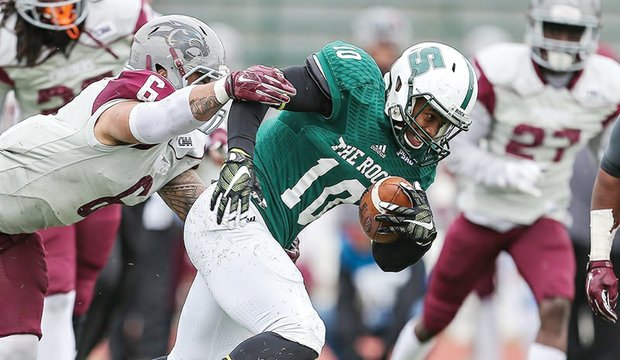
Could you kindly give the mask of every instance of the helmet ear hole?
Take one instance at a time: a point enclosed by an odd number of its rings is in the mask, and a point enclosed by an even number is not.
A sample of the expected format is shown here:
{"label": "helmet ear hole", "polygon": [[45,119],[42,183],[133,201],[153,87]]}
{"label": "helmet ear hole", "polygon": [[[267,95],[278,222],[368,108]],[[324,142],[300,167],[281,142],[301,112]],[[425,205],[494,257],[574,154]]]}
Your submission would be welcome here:
{"label": "helmet ear hole", "polygon": [[[167,76],[167,69],[163,66],[159,64],[155,64],[155,69],[158,74],[168,77]],[[164,73],[162,74],[162,69]]]}
{"label": "helmet ear hole", "polygon": [[396,86],[395,84],[395,89],[393,89],[397,92],[400,91],[400,90],[402,86],[402,81],[400,76],[398,76],[397,79]]}

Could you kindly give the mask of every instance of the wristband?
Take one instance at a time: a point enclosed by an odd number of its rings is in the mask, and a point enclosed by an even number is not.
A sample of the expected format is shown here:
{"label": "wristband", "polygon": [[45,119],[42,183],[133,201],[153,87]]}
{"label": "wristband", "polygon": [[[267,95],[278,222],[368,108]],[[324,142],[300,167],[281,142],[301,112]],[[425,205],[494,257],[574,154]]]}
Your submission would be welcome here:
{"label": "wristband", "polygon": [[600,210],[592,210],[590,213],[591,242],[590,255],[590,261],[609,260],[614,235],[617,230],[612,228],[615,226],[612,209],[602,209]]}
{"label": "wristband", "polygon": [[218,102],[222,105],[229,101],[230,97],[227,92],[225,88],[225,85],[229,75],[228,75],[216,81],[213,88],[214,90],[215,96]]}

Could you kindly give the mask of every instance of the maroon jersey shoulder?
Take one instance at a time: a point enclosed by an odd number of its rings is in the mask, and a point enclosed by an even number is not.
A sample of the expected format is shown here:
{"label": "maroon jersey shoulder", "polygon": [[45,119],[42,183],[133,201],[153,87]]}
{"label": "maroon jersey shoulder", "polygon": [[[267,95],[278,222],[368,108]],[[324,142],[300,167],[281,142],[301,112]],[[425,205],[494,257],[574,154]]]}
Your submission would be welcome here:
{"label": "maroon jersey shoulder", "polygon": [[154,72],[146,70],[128,70],[122,72],[118,77],[110,81],[100,93],[94,101],[91,113],[95,113],[99,107],[112,100],[119,99],[125,99],[136,100],[145,102],[150,101],[158,101],[172,94],[175,90],[174,86],[164,77]]}

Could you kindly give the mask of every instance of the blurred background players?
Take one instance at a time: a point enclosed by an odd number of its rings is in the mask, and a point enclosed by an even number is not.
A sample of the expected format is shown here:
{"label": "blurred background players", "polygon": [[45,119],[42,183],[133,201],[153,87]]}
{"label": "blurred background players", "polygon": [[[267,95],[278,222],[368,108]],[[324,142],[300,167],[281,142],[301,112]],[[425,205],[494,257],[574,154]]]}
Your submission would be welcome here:
{"label": "blurred background players", "polygon": [[458,198],[462,214],[452,224],[446,235],[445,242],[432,273],[421,319],[411,321],[403,330],[393,353],[394,360],[421,358],[430,345],[429,341],[449,324],[466,296],[493,272],[496,258],[502,249],[509,253],[534,294],[538,305],[541,324],[535,341],[529,348],[528,359],[566,359],[568,321],[571,301],[574,295],[575,260],[566,226],[570,223],[568,205],[570,198],[569,181],[576,152],[588,143],[596,154],[602,129],[617,117],[620,100],[618,83],[605,81],[610,77],[620,76],[620,66],[612,60],[593,53],[597,49],[600,25],[600,3],[595,0],[533,0],[528,11],[528,46],[516,44],[498,44],[479,52],[476,57],[481,92],[474,112],[471,131],[455,140],[447,165],[462,180],[468,182]]}
{"label": "blurred background players", "polygon": [[[0,3],[1,12],[0,29],[0,114],[5,112],[2,107],[10,90],[15,96],[16,108],[6,114],[16,118],[4,120],[9,123],[37,114],[52,114],[75,97],[83,88],[100,79],[117,74],[123,69],[128,57],[133,33],[152,16],[150,7],[141,0],[106,0],[98,1],[78,0],[60,1],[8,0]],[[121,205],[114,205],[100,210],[77,224],[66,227],[55,227],[41,231],[48,256],[49,291],[46,297],[42,322],[43,336],[40,346],[40,359],[72,359],[75,355],[75,342],[72,325],[72,315],[80,323],[91,303],[96,279],[110,252],[120,224]]]}
{"label": "blurred background players", "polygon": [[393,63],[400,55],[404,49],[412,44],[413,32],[410,20],[398,9],[393,7],[379,6],[372,6],[365,9],[356,15],[351,25],[353,42],[368,52],[373,58],[379,67],[382,73],[386,73],[390,68]]}

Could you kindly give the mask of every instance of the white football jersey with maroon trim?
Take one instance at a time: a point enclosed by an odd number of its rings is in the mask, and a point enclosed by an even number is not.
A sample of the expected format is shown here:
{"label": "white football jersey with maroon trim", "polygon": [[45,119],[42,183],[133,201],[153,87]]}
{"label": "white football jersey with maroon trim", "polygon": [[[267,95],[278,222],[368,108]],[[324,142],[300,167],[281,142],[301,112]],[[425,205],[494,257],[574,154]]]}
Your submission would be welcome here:
{"label": "white football jersey with maroon trim", "polygon": [[[514,224],[529,224],[544,215],[565,223],[569,222],[570,217],[567,211],[570,199],[569,182],[576,153],[618,116],[620,100],[620,64],[608,58],[595,54],[586,59],[583,71],[574,76],[567,87],[557,88],[545,82],[531,59],[531,48],[522,44],[500,44],[489,47],[478,54],[475,60],[479,74],[479,94],[477,106],[484,106],[493,119],[485,138],[487,151],[506,160],[529,159],[538,162],[543,169],[542,178],[534,185],[543,192],[539,198],[516,190],[485,186],[480,184],[469,184],[460,195],[459,206],[465,213],[505,221]],[[455,158],[468,155],[454,151],[450,156]],[[471,130],[475,131],[476,119],[472,118]]]}
{"label": "white football jersey with maroon trim", "polygon": [[17,63],[16,54],[17,39],[13,31],[16,15],[8,21],[7,27],[0,29],[0,87],[13,88],[20,110],[20,120],[36,114],[53,114],[70,101],[88,85],[105,77],[112,77],[122,71],[128,59],[134,32],[154,15],[148,4],[143,4],[143,0],[102,0],[90,3],[90,10],[86,20],[85,29],[80,35],[78,42],[67,57],[59,52],[32,67]]}
{"label": "white football jersey with maroon trim", "polygon": [[155,73],[147,71],[125,71],[115,78],[104,79],[89,86],[71,102],[60,109],[56,115],[36,115],[12,127],[0,136],[0,232],[10,234],[30,232],[46,227],[73,224],[102,206],[117,203],[132,205],[142,202],[179,174],[198,165],[204,153],[204,135],[197,130],[174,138],[165,143],[154,145],[136,145],[110,146],[102,144],[94,137],[94,125],[100,114],[114,104],[129,99],[145,101],[158,101],[172,93],[175,89],[166,79]]}

